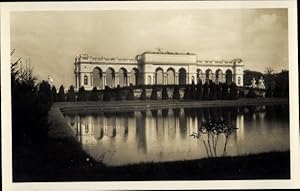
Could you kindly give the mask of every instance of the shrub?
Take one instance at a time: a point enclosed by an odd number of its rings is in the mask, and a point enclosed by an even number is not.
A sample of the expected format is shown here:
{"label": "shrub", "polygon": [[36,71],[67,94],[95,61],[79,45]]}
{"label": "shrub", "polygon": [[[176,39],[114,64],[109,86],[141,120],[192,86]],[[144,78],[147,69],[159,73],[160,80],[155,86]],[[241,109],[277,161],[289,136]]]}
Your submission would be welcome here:
{"label": "shrub", "polygon": [[189,90],[187,86],[186,86],[183,93],[183,98],[184,100],[188,99]]}
{"label": "shrub", "polygon": [[209,88],[209,83],[207,80],[203,86],[203,100],[208,100],[209,98],[210,89]]}
{"label": "shrub", "polygon": [[93,101],[98,101],[99,100],[98,95],[97,89],[95,86],[92,90],[90,97],[90,100]]}
{"label": "shrub", "polygon": [[12,133],[13,149],[13,153],[16,146],[23,145],[29,143],[40,143],[44,142],[47,138],[48,129],[47,116],[48,110],[50,109],[52,102],[52,94],[50,86],[46,81],[42,81],[38,86],[33,83],[34,80],[22,79],[17,79],[18,75],[16,73],[17,77],[13,76],[11,81],[12,89]]}
{"label": "shrub", "polygon": [[169,99],[167,89],[166,87],[163,87],[162,92],[162,100],[166,100]]}
{"label": "shrub", "polygon": [[235,83],[233,81],[230,86],[230,99],[234,100],[238,98],[237,87]]}
{"label": "shrub", "polygon": [[41,142],[47,137],[48,131],[48,127],[46,124],[47,118],[47,114],[52,104],[52,94],[50,86],[47,81],[42,81],[42,82],[39,86],[38,95],[38,99],[37,108],[34,108],[38,110],[37,116],[33,116],[36,117],[38,117],[40,121],[37,121],[37,123],[41,124],[45,124],[40,126],[39,126],[37,130],[30,130],[30,133],[35,141]]}
{"label": "shrub", "polygon": [[266,97],[273,97],[273,92],[271,88],[269,86],[266,90],[265,98]]}
{"label": "shrub", "polygon": [[217,97],[216,91],[216,87],[215,83],[210,83],[210,87],[209,98],[211,100],[215,100]]}
{"label": "shrub", "polygon": [[142,92],[140,98],[140,100],[146,100],[146,89],[144,88],[143,87]]}
{"label": "shrub", "polygon": [[202,100],[202,92],[203,94],[202,86],[202,82],[200,79],[197,84],[196,97],[194,97],[198,100]]}
{"label": "shrub", "polygon": [[103,97],[103,101],[110,101],[111,99],[111,89],[107,86],[105,86],[104,94]]}
{"label": "shrub", "polygon": [[216,100],[217,99],[221,99],[222,97],[222,91],[221,84],[219,83],[217,84],[215,84]]}
{"label": "shrub", "polygon": [[157,87],[155,84],[152,89],[151,95],[150,98],[152,100],[157,100],[158,99],[157,92]]}
{"label": "shrub", "polygon": [[120,100],[118,101],[122,100],[122,91],[120,85],[118,85],[116,89],[116,100]]}
{"label": "shrub", "polygon": [[77,100],[80,101],[87,101],[87,98],[85,89],[82,85],[82,87],[80,87],[78,92],[78,96]]}
{"label": "shrub", "polygon": [[64,88],[62,84],[59,89],[58,96],[58,101],[60,102],[64,102],[65,101],[65,97]]}
{"label": "shrub", "polygon": [[191,91],[189,86],[187,86],[184,91],[184,95],[183,99],[188,100],[186,99],[191,99]]}
{"label": "shrub", "polygon": [[180,97],[179,86],[175,85],[177,86],[174,87],[172,99],[175,99],[180,100]]}
{"label": "shrub", "polygon": [[228,92],[228,85],[225,83],[223,83],[222,86],[222,97],[221,95],[222,99],[227,99],[229,95]]}
{"label": "shrub", "polygon": [[51,93],[52,91],[52,101],[55,102],[57,101],[57,91],[55,86],[52,86]]}
{"label": "shrub", "polygon": [[243,89],[239,89],[238,93],[238,97],[241,98],[245,97],[244,92],[244,90]]}
{"label": "shrub", "polygon": [[67,94],[67,101],[70,102],[75,102],[76,101],[76,97],[75,93],[74,88],[75,87],[71,86],[70,87]]}
{"label": "shrub", "polygon": [[38,95],[38,101],[40,109],[40,112],[44,113],[42,114],[47,114],[48,110],[49,110],[52,103],[51,102],[52,98],[51,100],[52,93],[50,87],[50,86],[47,82],[43,80],[39,86]]}
{"label": "shrub", "polygon": [[132,85],[132,83],[128,89],[128,90],[127,98],[125,99],[130,100],[134,100],[134,91]]}
{"label": "shrub", "polygon": [[196,88],[194,83],[193,82],[190,88],[190,99],[196,99],[197,95],[196,97]]}
{"label": "shrub", "polygon": [[256,98],[257,96],[253,88],[250,88],[248,93],[247,96],[249,98]]}

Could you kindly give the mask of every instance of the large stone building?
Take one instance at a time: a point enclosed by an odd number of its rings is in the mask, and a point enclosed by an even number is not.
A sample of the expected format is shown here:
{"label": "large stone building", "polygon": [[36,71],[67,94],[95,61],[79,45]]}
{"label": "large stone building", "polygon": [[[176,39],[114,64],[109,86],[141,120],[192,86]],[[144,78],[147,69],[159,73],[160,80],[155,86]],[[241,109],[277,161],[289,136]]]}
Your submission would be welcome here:
{"label": "large stone building", "polygon": [[151,85],[156,84],[163,85],[186,84],[197,83],[201,80],[203,84],[207,80],[211,80],[215,82],[229,83],[234,82],[239,86],[243,86],[243,63],[241,59],[225,60],[198,60],[196,55],[191,53],[181,53],[163,52],[160,51],[156,52],[145,52],[136,56],[135,59],[105,58],[106,57],[95,58],[86,54],[82,54],[75,58],[75,81],[77,89],[82,86],[87,90],[91,90],[94,86],[98,89],[104,89],[105,86],[116,87],[119,85],[122,87],[131,85]]}

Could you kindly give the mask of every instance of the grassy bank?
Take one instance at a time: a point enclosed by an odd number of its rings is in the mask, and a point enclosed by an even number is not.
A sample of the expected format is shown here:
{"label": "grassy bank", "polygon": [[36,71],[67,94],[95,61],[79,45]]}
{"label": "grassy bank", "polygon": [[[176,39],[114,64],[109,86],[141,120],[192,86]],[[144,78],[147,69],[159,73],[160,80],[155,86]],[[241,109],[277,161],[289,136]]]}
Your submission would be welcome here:
{"label": "grassy bank", "polygon": [[252,179],[286,179],[290,178],[289,156],[289,152],[275,152],[252,155],[235,157],[216,158],[185,161],[154,163],[150,163],[131,165],[119,167],[107,167],[93,161],[92,160],[88,161],[85,160],[85,154],[79,151],[78,153],[73,153],[73,159],[77,158],[77,161],[65,163],[67,161],[60,161],[66,159],[63,153],[59,153],[59,156],[48,158],[44,165],[38,164],[32,164],[26,167],[28,171],[18,172],[18,176],[13,179],[16,181],[21,181],[25,182],[30,181],[116,181],[132,181],[155,180],[229,180]]}
{"label": "grassy bank", "polygon": [[55,106],[60,108],[64,113],[73,112],[78,112],[101,111],[129,111],[142,110],[153,109],[176,108],[193,108],[216,107],[244,106],[259,105],[289,104],[289,100],[286,98],[241,98],[237,100],[218,100],[206,101],[184,100],[136,100],[128,101],[130,100],[118,101],[110,101],[106,102],[102,101],[92,102],[59,102],[55,103]]}
{"label": "grassy bank", "polygon": [[261,154],[235,157],[225,157],[209,159],[203,159],[187,161],[166,162],[158,163],[146,163],[117,167],[92,168],[92,170],[86,171],[86,174],[76,173],[76,169],[72,174],[76,175],[70,179],[85,180],[162,180],[208,180],[253,179],[284,179],[289,178],[289,152],[273,152],[269,153],[265,153]]}

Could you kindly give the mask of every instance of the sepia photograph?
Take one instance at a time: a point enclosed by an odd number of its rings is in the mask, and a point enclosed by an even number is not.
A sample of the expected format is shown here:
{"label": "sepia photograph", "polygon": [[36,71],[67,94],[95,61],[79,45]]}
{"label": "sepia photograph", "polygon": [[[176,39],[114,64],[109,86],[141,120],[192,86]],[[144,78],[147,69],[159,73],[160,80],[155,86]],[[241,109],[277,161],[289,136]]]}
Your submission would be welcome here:
{"label": "sepia photograph", "polygon": [[1,101],[2,169],[3,185],[10,190],[22,190],[22,186],[33,185],[27,189],[50,190],[61,187],[51,187],[51,183],[65,183],[66,188],[75,190],[181,188],[196,188],[203,183],[208,186],[200,188],[225,188],[232,183],[238,188],[244,184],[257,185],[264,189],[265,185],[293,187],[299,186],[299,176],[296,172],[299,167],[296,162],[299,158],[299,130],[298,77],[296,9],[296,1],[277,1],[272,3],[210,2],[139,2],[55,3],[7,4],[1,7]]}

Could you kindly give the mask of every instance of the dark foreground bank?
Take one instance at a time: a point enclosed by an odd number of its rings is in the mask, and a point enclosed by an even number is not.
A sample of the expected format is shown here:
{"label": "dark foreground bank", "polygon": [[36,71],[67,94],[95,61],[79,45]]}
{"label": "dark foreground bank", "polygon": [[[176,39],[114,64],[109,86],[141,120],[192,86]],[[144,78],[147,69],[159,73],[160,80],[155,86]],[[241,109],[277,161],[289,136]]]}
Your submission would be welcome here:
{"label": "dark foreground bank", "polygon": [[185,161],[154,163],[150,163],[131,165],[119,167],[107,167],[90,159],[81,151],[73,155],[77,159],[67,156],[62,153],[58,156],[39,153],[38,160],[35,158],[23,164],[22,168],[14,168],[14,182],[23,182],[40,181],[44,182],[61,181],[132,181],[155,180],[232,180],[255,179],[290,179],[290,171],[289,152],[273,152],[254,155],[235,157],[216,158]]}

